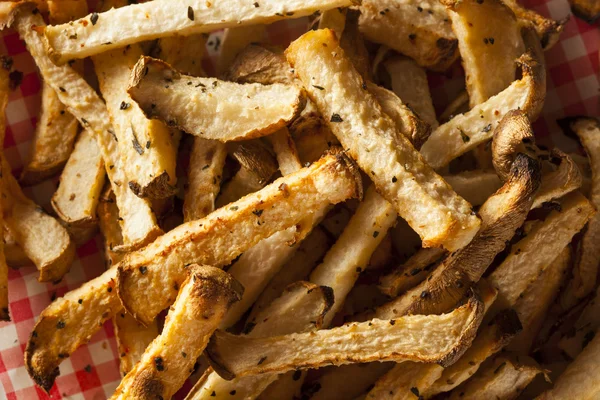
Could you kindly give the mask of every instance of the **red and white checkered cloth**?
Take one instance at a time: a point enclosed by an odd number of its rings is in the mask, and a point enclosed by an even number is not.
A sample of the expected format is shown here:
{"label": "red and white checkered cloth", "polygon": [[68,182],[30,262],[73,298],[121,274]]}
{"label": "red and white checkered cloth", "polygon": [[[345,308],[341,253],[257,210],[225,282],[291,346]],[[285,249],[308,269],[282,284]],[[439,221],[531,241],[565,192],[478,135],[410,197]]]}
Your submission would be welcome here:
{"label": "red and white checkered cloth", "polygon": [[[97,237],[78,248],[75,261],[70,271],[58,285],[37,282],[38,272],[33,265],[9,271],[10,323],[0,322],[0,399],[104,399],[111,395],[120,381],[118,353],[110,320],[86,345],[80,348],[60,365],[60,374],[49,396],[36,387],[28,375],[23,363],[23,352],[36,318],[51,301],[102,273],[104,269],[101,238]],[[600,115],[599,93],[599,64],[600,32],[598,28],[572,16],[559,41],[546,55],[548,72],[547,93],[543,114],[534,125],[536,135],[549,139],[568,152],[576,149],[576,143],[562,135],[555,119],[570,115]],[[15,68],[24,73],[22,85],[11,95],[7,111],[7,128],[4,151],[17,177],[29,155],[40,104],[40,81],[34,64],[16,33],[7,31],[0,35],[0,53],[13,57]],[[440,109],[464,87],[464,79],[440,75],[430,75],[430,84],[436,107]],[[270,42],[284,46],[306,29],[306,20],[277,22],[268,31]],[[560,20],[571,13],[566,0],[527,0],[524,4],[543,15]],[[48,181],[24,191],[49,211],[49,200],[56,187],[56,181]],[[204,63],[206,71],[211,73],[220,33],[215,33],[207,40],[208,53]],[[189,382],[176,397],[182,398],[191,387]]]}

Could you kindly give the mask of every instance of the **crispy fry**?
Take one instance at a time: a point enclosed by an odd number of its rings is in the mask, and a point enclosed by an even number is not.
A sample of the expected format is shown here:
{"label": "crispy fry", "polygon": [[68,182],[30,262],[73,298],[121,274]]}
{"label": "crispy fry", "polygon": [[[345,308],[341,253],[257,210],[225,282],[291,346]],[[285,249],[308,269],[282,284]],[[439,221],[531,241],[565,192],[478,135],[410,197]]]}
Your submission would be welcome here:
{"label": "crispy fry", "polygon": [[466,77],[466,84],[471,108],[484,102],[491,97],[499,93],[509,86],[514,79],[516,66],[514,62],[523,52],[525,48],[521,36],[519,24],[512,10],[499,0],[489,0],[482,3],[475,0],[443,0],[443,4],[449,9],[449,15],[452,22],[452,28],[458,39],[458,45]]}
{"label": "crispy fry", "polygon": [[523,154],[517,156],[512,168],[511,179],[481,206],[479,213],[483,221],[481,229],[471,243],[446,257],[427,280],[376,310],[375,318],[391,318],[408,314],[421,314],[440,313],[452,308],[467,292],[472,284],[478,281],[498,253],[502,251],[518,227],[522,225],[531,207],[533,197],[539,186],[540,178],[538,162]]}
{"label": "crispy fry", "polygon": [[[471,212],[469,204],[454,193],[449,186],[428,166],[405,138],[398,133],[394,123],[382,110],[373,96],[363,89],[363,81],[344,54],[334,34],[328,30],[308,32],[291,44],[286,53],[288,59],[303,82],[310,97],[316,104],[322,115],[326,116],[330,127],[342,144],[358,162],[359,166],[370,175],[379,191],[423,238],[425,246],[432,247],[442,245],[451,250],[458,249],[470,241],[478,228],[480,221]],[[342,80],[338,79],[340,74],[346,77]],[[378,120],[376,130],[373,120]],[[316,88],[315,84],[320,85],[323,90]]]}
{"label": "crispy fry", "polygon": [[216,68],[218,76],[223,76],[235,60],[237,55],[245,48],[252,43],[258,43],[262,41],[266,34],[265,25],[260,24],[256,25],[250,25],[241,27],[229,28],[225,29],[223,36],[218,60]]}
{"label": "crispy fry", "polygon": [[209,339],[230,306],[241,298],[244,288],[227,273],[218,268],[194,265],[189,266],[189,275],[184,282],[173,306],[170,310],[161,333],[147,348],[140,361],[123,379],[111,399],[146,398],[171,398],[184,383],[193,370],[193,365],[206,347]]}
{"label": "crispy fry", "polygon": [[350,0],[329,0],[289,1],[283,4],[276,0],[263,0],[257,8],[252,2],[236,0],[214,3],[196,0],[161,0],[151,4],[136,4],[98,14],[97,23],[91,23],[90,17],[81,18],[73,23],[48,27],[45,32],[49,42],[50,52],[56,61],[62,63],[74,58],[82,58],[138,42],[176,35],[186,36],[199,33],[208,33],[219,29],[260,24],[267,24],[283,19],[298,18],[310,15],[319,10],[323,11],[334,8],[349,6],[354,3]]}
{"label": "crispy fry", "polygon": [[325,326],[329,326],[336,313],[340,310],[347,295],[349,293],[361,272],[365,269],[374,251],[386,235],[388,230],[396,221],[397,217],[392,206],[375,191],[375,187],[371,186],[366,192],[365,197],[339,238],[327,253],[322,263],[313,270],[309,279],[313,283],[333,288],[334,302],[326,318]]}
{"label": "crispy fry", "polygon": [[360,196],[361,187],[352,163],[344,153],[338,153],[324,158],[310,167],[279,179],[262,190],[218,210],[201,220],[186,223],[169,232],[141,251],[129,254],[120,265],[118,288],[119,296],[127,310],[143,323],[148,323],[174,300],[174,284],[182,282],[185,274],[184,263],[199,262],[221,266],[226,264],[261,240],[298,223],[311,214],[331,203],[337,203],[354,196]]}
{"label": "crispy fry", "polygon": [[452,175],[444,175],[443,177],[458,194],[474,206],[480,206],[497,190],[501,187],[502,182],[494,171],[482,170],[474,170],[472,171],[466,171]]}
{"label": "crispy fry", "polygon": [[292,85],[276,84],[266,86],[258,84],[250,84],[242,85],[231,82],[220,81],[213,78],[200,78],[183,75],[173,69],[165,62],[148,57],[144,57],[134,66],[128,91],[132,98],[136,101],[147,116],[160,118],[171,126],[175,126],[189,133],[208,139],[224,141],[248,139],[268,135],[288,124],[302,109],[303,98],[301,90]]}
{"label": "crispy fry", "polygon": [[160,234],[160,228],[156,225],[156,220],[148,204],[143,200],[134,195],[125,183],[124,168],[119,159],[116,142],[113,136],[113,129],[109,122],[110,119],[105,105],[93,89],[71,68],[67,65],[59,67],[54,64],[47,55],[42,38],[36,30],[31,29],[32,26],[43,27],[44,21],[39,13],[34,13],[27,4],[19,8],[15,27],[26,44],[41,72],[43,78],[56,92],[60,100],[80,122],[84,128],[92,130],[97,141],[113,191],[116,197],[123,232],[124,244],[125,248],[133,248],[144,245]]}
{"label": "crispy fry", "polygon": [[129,187],[137,196],[145,198],[165,198],[170,196],[175,192],[176,176],[175,170],[176,158],[176,151],[168,128],[160,121],[147,119],[140,108],[127,94],[127,86],[132,68],[142,55],[142,51],[139,45],[134,44],[125,49],[108,52],[93,57],[96,73],[98,77],[101,91],[110,116],[115,135],[118,140],[118,148],[121,164],[125,171]]}
{"label": "crispy fry", "polygon": [[527,114],[530,120],[535,120],[541,108],[545,94],[545,68],[527,52],[517,60],[523,75],[521,79],[513,82],[508,88],[475,107],[466,113],[455,117],[433,131],[429,139],[423,146],[421,150],[423,157],[434,169],[438,169],[446,165],[455,158],[474,148],[481,143],[488,141],[491,137],[498,123],[507,112],[514,109],[521,109]]}
{"label": "crispy fry", "polygon": [[412,110],[429,125],[433,130],[439,126],[429,90],[426,72],[411,59],[396,57],[385,61],[383,67],[389,76],[391,89]]}
{"label": "crispy fry", "polygon": [[226,379],[264,373],[284,372],[293,369],[317,368],[326,365],[341,365],[351,363],[374,361],[407,361],[436,362],[442,365],[448,365],[455,361],[471,343],[483,314],[483,304],[475,297],[471,297],[468,303],[448,314],[436,316],[407,316],[394,320],[373,320],[361,323],[354,323],[336,328],[307,333],[263,338],[248,338],[217,331],[207,347],[207,353],[214,369]]}
{"label": "crispy fry", "polygon": [[544,372],[539,365],[531,358],[524,356],[501,355],[495,358],[492,363],[488,364],[484,367],[472,378],[463,385],[454,390],[449,398],[453,400],[466,399],[471,400],[504,399],[509,400],[516,399],[524,388],[539,374]]}
{"label": "crispy fry", "polygon": [[401,1],[381,0],[363,0],[361,7],[360,29],[368,40],[383,44],[414,59],[421,66],[438,71],[445,71],[459,56],[457,40],[452,31],[451,24],[444,6],[436,1],[422,1],[418,3],[408,0]]}
{"label": "crispy fry", "polygon": [[[306,282],[297,282],[287,288],[284,293],[267,308],[257,315],[257,320],[251,320],[247,326],[247,337],[265,337],[312,331],[318,329],[322,326],[324,317],[331,306],[333,300],[332,293],[329,288],[316,285]],[[213,371],[208,370],[191,391],[187,398],[189,400],[212,399],[243,399],[254,398],[260,394],[266,387],[277,379],[278,375],[272,374],[241,378],[226,381]]]}
{"label": "crispy fry", "polygon": [[544,221],[537,222],[526,236],[511,247],[510,253],[506,258],[488,278],[491,284],[499,290],[499,297],[494,306],[497,309],[513,306],[527,288],[538,276],[541,271],[545,270],[560,253],[570,242],[574,235],[582,229],[595,212],[593,205],[582,195],[576,192],[563,197],[559,202],[561,211],[553,210]]}
{"label": "crispy fry", "polygon": [[585,20],[590,23],[594,23],[600,16],[600,5],[597,1],[591,0],[570,0],[569,3],[571,7],[572,12],[578,17]]}

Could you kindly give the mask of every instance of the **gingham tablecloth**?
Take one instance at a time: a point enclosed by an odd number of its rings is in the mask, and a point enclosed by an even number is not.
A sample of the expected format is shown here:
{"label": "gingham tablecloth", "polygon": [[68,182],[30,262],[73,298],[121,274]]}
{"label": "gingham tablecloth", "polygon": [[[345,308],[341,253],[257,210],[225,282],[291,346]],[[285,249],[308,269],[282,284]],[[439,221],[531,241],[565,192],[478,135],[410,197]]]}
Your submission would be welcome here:
{"label": "gingham tablecloth", "polygon": [[[0,399],[102,399],[110,397],[120,380],[117,349],[112,325],[110,321],[85,345],[80,348],[60,365],[60,374],[49,396],[36,387],[28,375],[23,363],[23,351],[36,318],[51,301],[103,272],[102,240],[97,236],[78,248],[76,258],[69,272],[59,284],[42,284],[37,281],[38,273],[34,265],[9,271],[10,323],[0,322]],[[548,72],[546,100],[542,115],[534,125],[536,136],[551,141],[568,151],[576,150],[576,143],[561,134],[555,119],[571,115],[600,115],[599,92],[599,66],[600,30],[571,15],[559,42],[545,54]],[[0,53],[13,57],[15,68],[23,72],[23,81],[19,88],[11,94],[7,112],[7,130],[4,144],[6,155],[15,175],[19,175],[30,151],[40,104],[40,81],[34,64],[16,33],[11,30],[1,33]],[[436,108],[440,111],[464,86],[460,68],[455,68],[451,74],[430,75],[430,85]],[[270,42],[284,46],[306,29],[306,20],[291,20],[273,24],[268,31]],[[527,0],[525,4],[543,15],[560,20],[571,13],[566,0]],[[26,193],[50,212],[49,200],[56,187],[56,180],[25,189]],[[215,57],[218,53],[221,33],[214,33],[207,41],[207,55],[203,63],[208,73],[212,72]],[[189,381],[176,397],[182,399],[192,385]]]}

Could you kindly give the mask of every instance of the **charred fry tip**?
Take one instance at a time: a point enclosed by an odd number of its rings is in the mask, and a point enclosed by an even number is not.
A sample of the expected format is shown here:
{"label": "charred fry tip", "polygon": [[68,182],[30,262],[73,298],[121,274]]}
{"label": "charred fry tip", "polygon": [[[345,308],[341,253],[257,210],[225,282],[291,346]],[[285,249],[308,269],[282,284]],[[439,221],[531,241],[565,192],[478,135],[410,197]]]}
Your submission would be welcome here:
{"label": "charred fry tip", "polygon": [[332,146],[327,150],[325,154],[334,155],[339,164],[343,165],[353,178],[355,183],[354,196],[358,199],[362,201],[364,193],[362,178],[359,167],[356,163],[341,147],[337,146]]}

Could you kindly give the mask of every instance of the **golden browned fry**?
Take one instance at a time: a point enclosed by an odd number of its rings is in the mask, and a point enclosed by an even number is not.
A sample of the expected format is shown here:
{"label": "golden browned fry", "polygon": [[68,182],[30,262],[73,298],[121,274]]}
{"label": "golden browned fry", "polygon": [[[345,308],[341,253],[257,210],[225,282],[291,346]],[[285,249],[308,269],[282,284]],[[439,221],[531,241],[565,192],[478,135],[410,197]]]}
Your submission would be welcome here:
{"label": "golden browned fry", "polygon": [[447,183],[428,166],[407,139],[399,134],[394,123],[383,111],[374,97],[365,91],[365,83],[344,53],[333,33],[327,29],[306,33],[290,45],[286,52],[287,57],[305,86],[308,93],[344,147],[374,182],[381,195],[393,205],[396,210],[421,236],[426,247],[443,246],[451,250],[458,249],[470,241],[480,225],[478,218],[472,214],[470,205],[454,193]]}
{"label": "golden browned fry", "polygon": [[571,7],[572,12],[578,17],[585,20],[590,23],[594,23],[600,16],[600,5],[598,1],[592,0],[570,0],[569,3]]}
{"label": "golden browned fry", "polygon": [[346,17],[349,10],[345,8],[339,8],[337,9],[333,9],[322,12],[318,17],[313,23],[313,28],[317,24],[316,29],[329,29],[333,30],[338,38],[341,39],[345,29],[346,25]]}
{"label": "golden browned fry", "polygon": [[121,164],[124,168],[128,186],[137,196],[145,198],[165,198],[170,196],[176,191],[176,150],[168,127],[161,121],[147,118],[137,104],[130,97],[127,92],[127,85],[129,81],[131,70],[143,53],[139,45],[135,44],[124,49],[108,52],[93,57],[94,64],[100,87],[111,120],[115,135],[118,140],[118,148]]}
{"label": "golden browned fry", "polygon": [[9,228],[5,223],[3,228],[4,253],[7,265],[12,268],[18,269],[23,266],[32,265],[32,263],[22,249],[15,240],[15,236],[14,232],[10,232]]}
{"label": "golden browned fry", "polygon": [[[42,104],[38,123],[36,128],[31,159],[25,167],[20,178],[20,182],[25,185],[36,184],[60,171],[71,154],[79,127],[77,120],[67,111],[65,106],[60,101],[54,90],[48,85],[44,83],[42,90]],[[61,24],[85,16],[88,11],[87,1],[81,0],[62,0],[56,1],[48,0],[47,2],[50,24]],[[83,72],[83,64],[78,63],[75,67],[79,72]]]}
{"label": "golden browned fry", "polygon": [[554,46],[558,40],[560,35],[569,19],[568,17],[558,21],[545,17],[530,9],[524,7],[516,0],[505,0],[506,5],[510,7],[518,18],[520,19],[522,24],[530,23],[533,27],[543,50],[547,50]]}
{"label": "golden browned fry", "polygon": [[428,0],[416,2],[411,0],[394,1],[390,0],[363,0],[361,7],[360,29],[368,40],[383,44],[414,59],[418,64],[426,68],[438,71],[445,71],[458,57],[458,44],[445,8],[440,2]]}
{"label": "golden browned fry", "polygon": [[433,129],[437,128],[439,124],[437,120],[435,111],[433,107],[431,96],[425,71],[411,59],[399,57],[394,57],[384,62],[383,67],[389,76],[391,90],[412,110]]}
{"label": "golden browned fry", "polygon": [[[42,36],[30,26],[45,27],[42,15],[31,10],[30,6],[25,5],[19,8],[15,26],[39,68],[43,78],[56,92],[60,100],[79,121],[85,129],[91,130],[100,150],[111,185],[117,201],[124,241],[124,247],[128,249],[144,245],[160,234],[160,228],[156,225],[156,220],[148,204],[133,193],[126,184],[127,180],[125,176],[124,167],[120,161],[117,149],[117,144],[106,106],[97,94],[77,72],[67,65],[57,66],[51,61],[45,50]],[[64,199],[64,207],[68,208],[68,199]],[[74,198],[74,193],[70,193],[67,198]],[[97,203],[91,211],[93,217]],[[96,190],[96,185],[92,185],[92,189]],[[101,190],[102,184],[97,190]]]}
{"label": "golden browned fry", "polygon": [[542,64],[532,56],[532,53],[526,53],[516,61],[522,72],[522,78],[515,81],[506,89],[473,108],[469,112],[457,116],[433,131],[429,139],[423,146],[421,150],[423,157],[433,168],[438,169],[446,165],[455,158],[485,142],[491,138],[496,127],[505,114],[514,109],[521,109],[526,113],[530,120],[535,120],[541,109],[545,95],[545,70]]}
{"label": "golden browned fry", "polygon": [[524,388],[539,374],[544,373],[541,367],[530,357],[519,355],[500,355],[491,362],[483,367],[476,375],[452,392],[449,398],[453,400],[465,399],[472,400],[502,399],[509,400],[516,399]]}
{"label": "golden browned fry", "polygon": [[221,43],[219,56],[216,68],[218,76],[224,76],[240,52],[245,48],[252,43],[261,43],[266,35],[266,30],[265,25],[258,24],[239,27],[229,28],[225,29]]}
{"label": "golden browned fry", "polygon": [[193,35],[189,36],[178,36],[161,38],[158,42],[159,52],[158,57],[171,65],[178,70],[186,74],[194,76],[204,76],[204,72],[201,65],[202,57],[205,52],[205,44],[206,40],[204,35]]}
{"label": "golden browned fry", "polygon": [[479,214],[483,221],[481,229],[471,243],[446,257],[427,280],[376,310],[375,318],[389,318],[409,314],[425,314],[445,312],[453,307],[467,292],[472,284],[478,281],[498,253],[504,249],[506,244],[523,223],[531,207],[534,196],[540,184],[540,175],[538,162],[520,153],[513,164],[510,179],[480,207]]}
{"label": "golden browned fry", "polygon": [[25,350],[25,366],[32,380],[45,391],[49,392],[59,374],[58,365],[81,345],[87,343],[94,333],[99,330],[104,322],[121,310],[122,306],[114,290],[117,268],[112,268],[100,276],[85,283],[80,287],[67,293],[50,304],[40,315],[33,329]]}
{"label": "golden browned fry", "polygon": [[[268,307],[258,314],[256,320],[251,320],[246,326],[245,334],[249,337],[265,337],[312,331],[321,328],[325,316],[333,302],[333,295],[331,289],[306,282],[297,282],[288,287],[283,294]],[[271,374],[240,378],[229,381],[223,379],[216,373],[209,369],[199,381],[188,395],[187,399],[191,400],[210,399],[242,399],[255,398],[270,384],[279,378],[277,374]]]}
{"label": "golden browned fry", "polygon": [[546,316],[549,309],[559,292],[560,287],[564,280],[571,260],[571,249],[567,246],[560,252],[556,258],[526,290],[513,306],[523,324],[523,329],[508,346],[508,350],[524,354],[528,354]]}
{"label": "golden browned fry", "polygon": [[374,387],[366,394],[366,399],[383,399],[388,400],[422,398],[424,390],[431,386],[441,375],[445,368],[437,364],[425,363],[404,362],[395,365],[390,371],[377,380]]}
{"label": "golden browned fry", "polygon": [[57,61],[63,63],[75,58],[82,58],[138,42],[176,35],[186,36],[199,33],[208,33],[219,29],[261,24],[267,24],[284,19],[299,18],[310,15],[317,11],[350,6],[354,2],[350,0],[293,0],[282,3],[276,0],[263,0],[258,7],[252,2],[237,0],[229,0],[225,2],[209,2],[197,0],[161,0],[151,4],[140,3],[98,14],[98,18],[89,16],[76,21],[72,24],[59,25],[48,27],[45,33],[49,42],[50,52]]}
{"label": "golden browned fry", "polygon": [[424,316],[419,315],[407,316],[392,320],[374,320],[346,325],[328,330],[263,338],[251,338],[233,335],[220,331],[216,332],[207,348],[207,353],[214,369],[223,377],[227,379],[265,373],[285,372],[294,369],[318,368],[327,365],[342,365],[352,363],[376,361],[407,361],[436,362],[442,365],[448,365],[454,362],[470,345],[483,315],[483,304],[473,295],[465,305],[447,314]]}
{"label": "golden browned fry", "polygon": [[193,371],[194,364],[205,348],[212,334],[230,306],[241,298],[244,290],[242,285],[221,269],[213,267],[190,265],[189,275],[182,284],[181,289],[174,304],[169,311],[162,332],[146,349],[141,359],[123,379],[111,399],[171,398],[184,383],[187,378]]}
{"label": "golden browned fry", "polygon": [[526,236],[511,247],[510,253],[506,258],[488,278],[489,282],[499,291],[498,301],[493,305],[497,309],[513,306],[529,286],[553,261],[571,241],[574,235],[582,229],[595,212],[593,205],[581,194],[574,192],[564,197],[558,202],[560,211],[556,210],[552,211],[545,220],[536,222]]}
{"label": "golden browned fry", "polygon": [[237,83],[222,81],[212,78],[200,78],[180,74],[165,62],[147,57],[142,57],[133,69],[128,91],[147,116],[160,118],[168,123],[196,136],[223,141],[248,139],[268,135],[286,125],[301,111],[304,102],[302,92],[297,86],[284,84],[262,85],[257,83],[242,85]]}
{"label": "golden browned fry", "polygon": [[521,36],[519,23],[512,10],[499,0],[490,0],[482,2],[475,0],[443,0],[442,3],[448,8],[453,30],[458,40],[458,46],[466,76],[466,84],[471,108],[486,101],[490,97],[499,93],[511,84],[514,79],[516,66],[514,62],[524,51],[525,47]]}
{"label": "golden browned fry", "polygon": [[461,172],[453,175],[444,175],[443,177],[452,187],[458,194],[474,206],[480,206],[497,190],[501,187],[502,183],[497,174],[492,170],[473,170]]}
{"label": "golden browned fry", "polygon": [[114,194],[111,189],[110,185],[106,185],[101,196],[97,209],[98,219],[98,224],[104,240],[104,251],[105,261],[108,268],[117,264],[122,260],[124,253],[115,251],[115,248],[122,245],[123,239],[121,230],[118,219],[119,215]]}
{"label": "golden browned fry", "polygon": [[144,249],[130,254],[124,259],[119,268],[118,292],[126,309],[142,323],[149,323],[163,309],[174,301],[175,285],[182,283],[185,273],[184,264],[198,262],[220,266],[225,265],[261,240],[277,232],[293,226],[330,203],[334,204],[356,196],[361,196],[361,185],[354,165],[344,153],[326,156],[309,167],[277,180],[263,189],[212,213],[204,219],[188,222],[169,232]]}
{"label": "golden browned fry", "polygon": [[438,263],[446,254],[445,250],[438,248],[422,248],[401,265],[396,268],[390,273],[381,277],[380,280],[379,289],[385,294],[394,297],[412,288],[427,278],[429,271],[437,267]]}

